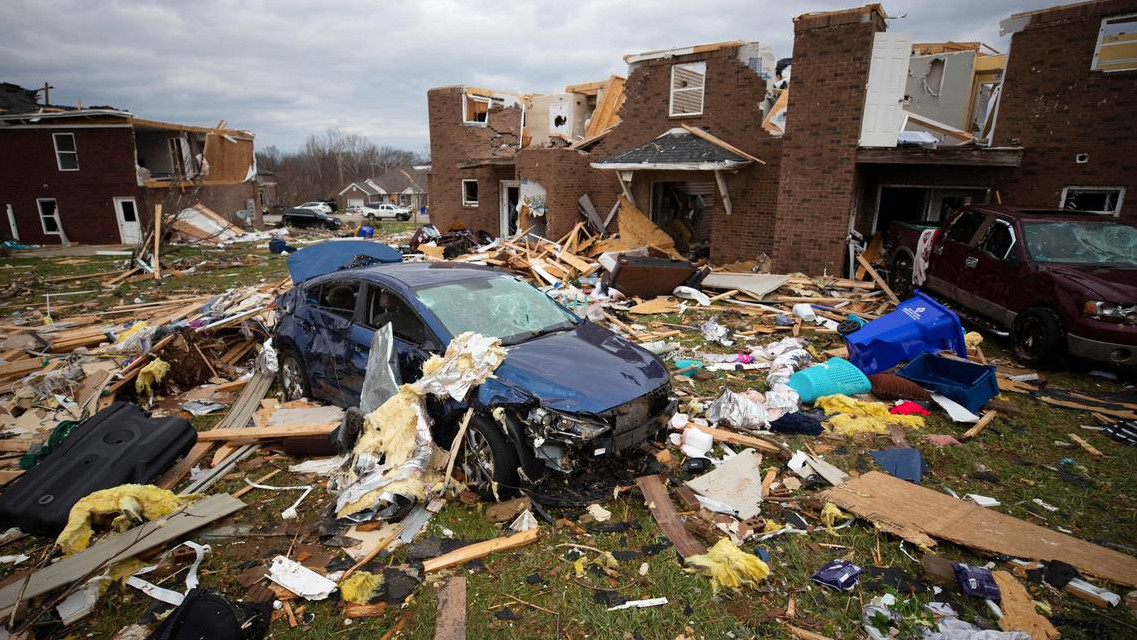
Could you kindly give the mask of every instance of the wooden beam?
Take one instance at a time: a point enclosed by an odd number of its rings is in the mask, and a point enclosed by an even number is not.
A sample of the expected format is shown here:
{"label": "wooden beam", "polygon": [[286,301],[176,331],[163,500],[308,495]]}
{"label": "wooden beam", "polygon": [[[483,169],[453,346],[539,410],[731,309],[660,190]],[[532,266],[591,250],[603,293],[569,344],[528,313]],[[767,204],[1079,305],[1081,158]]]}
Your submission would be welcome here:
{"label": "wooden beam", "polygon": [[321,436],[329,434],[339,426],[339,422],[329,423],[285,425],[273,427],[214,429],[198,433],[198,442],[235,441],[255,441],[272,440],[296,437]]}
{"label": "wooden beam", "polygon": [[858,263],[872,279],[885,293],[888,298],[895,304],[899,304],[900,300],[892,291],[889,287],[887,283],[880,275],[862,255],[859,254],[855,257]]}
{"label": "wooden beam", "polygon": [[729,216],[732,212],[732,206],[725,180],[720,170],[715,170],[714,173],[715,178],[723,203],[725,212]]}
{"label": "wooden beam", "polygon": [[154,484],[159,487],[165,489],[172,489],[185,475],[189,473],[193,466],[205,456],[214,445],[210,442],[196,443],[180,461],[164,473]]}
{"label": "wooden beam", "polygon": [[617,171],[616,174],[619,183],[624,196],[633,207],[637,206],[632,192],[630,187],[634,176],[634,171]]}
{"label": "wooden beam", "polygon": [[987,427],[993,420],[998,415],[998,411],[986,411],[976,424],[961,435],[960,439],[965,441],[975,437]]}
{"label": "wooden beam", "polygon": [[462,576],[453,576],[437,591],[438,599],[438,606],[436,614],[435,640],[466,640],[466,610],[467,606],[466,589],[466,578]]}
{"label": "wooden beam", "polygon": [[706,553],[705,547],[686,529],[669,497],[662,478],[658,475],[650,475],[637,478],[636,482],[653,517],[665,535],[672,543],[681,557],[685,558]]}
{"label": "wooden beam", "polygon": [[162,215],[163,205],[159,203],[155,205],[154,222],[155,233],[154,234],[153,261],[153,271],[154,279],[161,279],[160,251],[162,232]]}
{"label": "wooden beam", "polygon": [[509,550],[536,542],[540,533],[540,528],[533,528],[512,535],[489,540],[465,546],[454,551],[423,562],[423,572],[428,573],[463,564],[471,560],[482,558],[498,551]]}
{"label": "wooden beam", "polygon": [[722,140],[700,128],[690,126],[685,123],[681,123],[682,127],[691,134],[739,156],[759,164],[765,165],[766,162]]}
{"label": "wooden beam", "polygon": [[934,149],[928,149],[908,147],[884,148],[861,148],[857,150],[856,160],[857,164],[908,164],[941,165],[994,166],[1016,167],[1022,164],[1023,151],[1021,148],[981,148],[970,146],[966,147],[945,147]]}

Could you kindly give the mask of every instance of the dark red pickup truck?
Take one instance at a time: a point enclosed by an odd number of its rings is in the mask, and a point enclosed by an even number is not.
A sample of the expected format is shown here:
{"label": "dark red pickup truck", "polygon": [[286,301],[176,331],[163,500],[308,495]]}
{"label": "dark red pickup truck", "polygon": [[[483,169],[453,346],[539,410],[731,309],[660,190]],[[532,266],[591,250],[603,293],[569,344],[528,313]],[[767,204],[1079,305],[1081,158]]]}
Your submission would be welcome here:
{"label": "dark red pickup truck", "polygon": [[901,297],[916,287],[930,290],[957,303],[967,311],[1010,330],[1015,358],[1032,367],[1056,363],[1066,354],[1129,368],[1137,365],[1137,226],[1100,214],[1071,211],[1025,209],[993,205],[970,205],[958,209],[941,229],[895,222],[890,229],[889,261],[892,283]]}

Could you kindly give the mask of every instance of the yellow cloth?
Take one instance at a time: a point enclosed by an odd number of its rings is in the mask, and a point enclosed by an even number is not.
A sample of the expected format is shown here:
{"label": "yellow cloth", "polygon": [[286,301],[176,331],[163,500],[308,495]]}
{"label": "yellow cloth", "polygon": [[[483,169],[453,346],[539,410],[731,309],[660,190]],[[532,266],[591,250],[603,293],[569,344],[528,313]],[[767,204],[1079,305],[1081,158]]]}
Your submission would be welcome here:
{"label": "yellow cloth", "polygon": [[713,591],[717,593],[723,586],[736,589],[744,584],[753,586],[767,577],[771,573],[768,565],[755,555],[742,551],[727,538],[722,538],[705,554],[688,557],[685,561],[690,570],[710,577]]}
{"label": "yellow cloth", "polygon": [[819,407],[829,416],[828,423],[834,432],[844,435],[853,435],[861,433],[887,433],[887,425],[897,425],[917,429],[926,426],[923,417],[918,415],[906,415],[890,414],[888,405],[884,403],[858,400],[841,394],[819,397],[815,402],[815,406]]}
{"label": "yellow cloth", "polygon": [[66,556],[83,550],[88,546],[93,535],[93,522],[97,517],[118,513],[110,525],[117,531],[125,531],[137,521],[150,521],[174,512],[198,499],[199,495],[180,496],[168,490],[151,485],[129,484],[94,492],[78,501],[71,509],[66,527],[59,535],[56,542]]}

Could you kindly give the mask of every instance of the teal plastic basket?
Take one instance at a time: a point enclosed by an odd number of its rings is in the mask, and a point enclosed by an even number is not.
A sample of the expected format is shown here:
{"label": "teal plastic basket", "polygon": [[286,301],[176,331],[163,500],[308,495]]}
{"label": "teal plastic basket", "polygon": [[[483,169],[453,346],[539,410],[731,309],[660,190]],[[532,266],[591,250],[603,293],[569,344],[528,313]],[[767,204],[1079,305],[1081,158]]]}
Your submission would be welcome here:
{"label": "teal plastic basket", "polygon": [[803,402],[811,403],[818,398],[835,394],[853,395],[871,392],[871,383],[864,373],[847,360],[834,357],[825,362],[797,372],[788,380],[788,385],[796,391]]}

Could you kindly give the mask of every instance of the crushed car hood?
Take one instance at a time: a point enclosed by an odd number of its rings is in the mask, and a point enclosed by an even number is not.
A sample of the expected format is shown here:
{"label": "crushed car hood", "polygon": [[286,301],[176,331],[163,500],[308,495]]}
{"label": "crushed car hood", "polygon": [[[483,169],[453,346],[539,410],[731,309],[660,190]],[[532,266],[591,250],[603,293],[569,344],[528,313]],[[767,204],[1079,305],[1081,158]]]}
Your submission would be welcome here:
{"label": "crushed car hood", "polygon": [[1069,278],[1107,302],[1126,303],[1137,303],[1137,267],[1111,267],[1090,265],[1048,264],[1046,269],[1056,274]]}
{"label": "crushed car hood", "polygon": [[[569,331],[543,336],[508,348],[505,360],[494,373],[497,382],[523,395],[538,398],[544,407],[557,411],[571,413],[600,413],[653,391],[669,381],[669,372],[651,353],[620,338],[606,329],[586,322]],[[499,385],[486,383],[480,390],[480,400],[488,405],[502,401]]]}
{"label": "crushed car hood", "polygon": [[382,263],[396,263],[402,261],[402,254],[395,248],[378,242],[362,240],[343,240],[322,242],[292,253],[287,260],[292,281],[297,284],[313,277],[336,271],[353,263],[357,256],[365,256]]}

